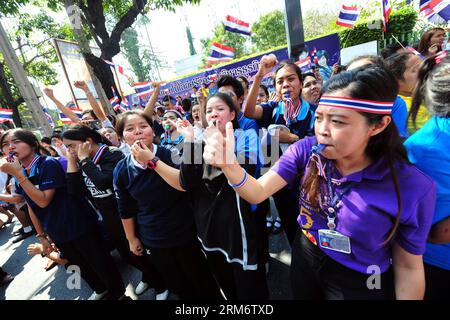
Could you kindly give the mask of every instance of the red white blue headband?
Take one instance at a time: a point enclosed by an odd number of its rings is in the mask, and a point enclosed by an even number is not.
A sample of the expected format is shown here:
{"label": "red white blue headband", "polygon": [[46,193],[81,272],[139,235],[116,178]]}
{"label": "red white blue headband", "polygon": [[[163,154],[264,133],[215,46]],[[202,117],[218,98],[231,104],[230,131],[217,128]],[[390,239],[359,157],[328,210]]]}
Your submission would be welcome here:
{"label": "red white blue headband", "polygon": [[324,106],[357,111],[361,112],[377,114],[391,114],[394,102],[381,102],[377,101],[367,100],[352,98],[339,97],[331,96],[322,96],[319,102],[319,106]]}

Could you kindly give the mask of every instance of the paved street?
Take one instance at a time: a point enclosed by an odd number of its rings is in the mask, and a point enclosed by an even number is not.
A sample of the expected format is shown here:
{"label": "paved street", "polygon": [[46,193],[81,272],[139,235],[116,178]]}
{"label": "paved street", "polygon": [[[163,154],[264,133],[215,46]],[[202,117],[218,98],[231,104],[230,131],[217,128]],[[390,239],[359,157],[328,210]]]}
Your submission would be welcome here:
{"label": "paved street", "polygon": [[[80,289],[69,290],[66,285],[69,275],[61,265],[47,272],[43,270],[48,260],[39,255],[31,256],[27,254],[27,245],[39,241],[33,236],[12,245],[12,232],[20,227],[20,223],[16,222],[0,230],[0,265],[6,271],[10,273],[16,277],[8,286],[0,288],[0,300],[83,300],[88,298],[92,292],[86,283],[82,281]],[[290,299],[289,281],[290,249],[284,232],[277,235],[270,235],[270,253],[271,257],[268,278],[269,286],[272,299]],[[140,272],[122,262],[117,254],[113,252],[114,257],[127,287],[127,294],[134,299],[145,300],[155,300],[155,292],[151,289],[138,297],[134,295],[134,287],[140,282]],[[176,299],[173,295],[170,299]]]}

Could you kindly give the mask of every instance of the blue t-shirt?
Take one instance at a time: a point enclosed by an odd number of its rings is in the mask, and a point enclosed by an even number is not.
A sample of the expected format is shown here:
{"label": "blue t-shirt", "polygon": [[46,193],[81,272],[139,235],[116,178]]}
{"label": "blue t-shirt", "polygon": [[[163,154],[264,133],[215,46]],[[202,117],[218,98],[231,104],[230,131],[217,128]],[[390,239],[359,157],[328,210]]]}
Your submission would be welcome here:
{"label": "blue t-shirt", "polygon": [[53,157],[41,157],[32,168],[28,177],[31,183],[41,191],[55,189],[54,197],[47,207],[43,208],[39,207],[24,191],[21,186],[16,183],[16,193],[23,195],[29,205],[40,221],[44,229],[55,243],[59,244],[75,240],[87,232],[92,230],[97,224],[97,215],[92,207],[83,196],[72,195],[67,192],[65,173],[60,163]]}
{"label": "blue t-shirt", "polygon": [[[437,186],[437,198],[435,211],[432,224],[434,224],[450,216],[450,136],[450,117],[440,117],[434,116],[418,131],[414,134],[404,143],[408,151],[409,160],[434,180]],[[445,269],[450,270],[450,244],[432,244],[428,243],[424,257],[424,261],[429,264]]]}
{"label": "blue t-shirt", "polygon": [[409,136],[407,124],[407,120],[408,114],[406,103],[400,96],[397,96],[396,100],[394,101],[394,105],[392,111],[392,115],[391,113],[394,123],[395,123],[401,137],[406,138]]}
{"label": "blue t-shirt", "polygon": [[256,131],[257,134],[260,128],[260,127],[257,121],[256,120],[245,117],[243,113],[241,111],[237,116],[237,118],[239,125],[242,130],[248,130],[252,129]]}

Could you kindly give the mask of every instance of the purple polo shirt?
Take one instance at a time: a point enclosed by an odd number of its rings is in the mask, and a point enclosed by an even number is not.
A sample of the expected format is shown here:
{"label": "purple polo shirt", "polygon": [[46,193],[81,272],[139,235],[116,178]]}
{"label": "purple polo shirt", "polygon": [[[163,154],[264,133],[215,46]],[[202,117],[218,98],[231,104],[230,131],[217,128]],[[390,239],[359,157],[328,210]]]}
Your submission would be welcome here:
{"label": "purple polo shirt", "polygon": [[[347,254],[320,248],[330,257],[334,260],[349,268],[362,273],[368,273],[368,266],[377,265],[383,273],[390,267],[391,251],[391,245],[381,245],[387,238],[393,227],[398,210],[396,194],[390,172],[384,159],[380,159],[362,170],[344,177],[340,176],[338,170],[333,170],[332,176],[335,189],[340,193],[343,186],[350,182],[354,184],[348,192],[342,197],[342,205],[338,211],[336,221],[337,226],[336,230],[350,238],[351,246],[351,253]],[[431,226],[435,204],[435,186],[432,180],[412,165],[398,162],[393,165],[399,181],[402,204],[402,210],[400,223],[395,240],[400,246],[408,252],[415,255],[422,255],[425,251],[426,240]],[[307,137],[290,146],[271,170],[277,173],[288,183],[293,185],[308,166],[311,148],[317,141],[315,137]],[[306,196],[300,195],[300,213],[298,221],[302,228],[310,233],[318,243],[318,229],[327,229],[326,214],[314,212],[306,200]]]}

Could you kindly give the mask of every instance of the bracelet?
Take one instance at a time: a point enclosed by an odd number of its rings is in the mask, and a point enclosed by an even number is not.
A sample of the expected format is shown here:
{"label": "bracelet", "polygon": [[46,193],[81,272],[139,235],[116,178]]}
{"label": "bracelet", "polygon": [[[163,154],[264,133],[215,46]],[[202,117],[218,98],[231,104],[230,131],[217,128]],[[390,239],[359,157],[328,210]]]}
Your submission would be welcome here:
{"label": "bracelet", "polygon": [[241,182],[237,184],[231,184],[228,180],[228,183],[232,188],[236,189],[240,188],[245,184],[248,179],[248,175],[246,171],[244,169],[244,176]]}
{"label": "bracelet", "polygon": [[47,239],[47,234],[43,233],[42,234],[38,234],[37,233],[36,238],[43,238]]}
{"label": "bracelet", "polygon": [[89,157],[85,157],[87,158],[84,158],[80,161],[80,165],[83,166],[87,163],[89,162],[90,158]]}

